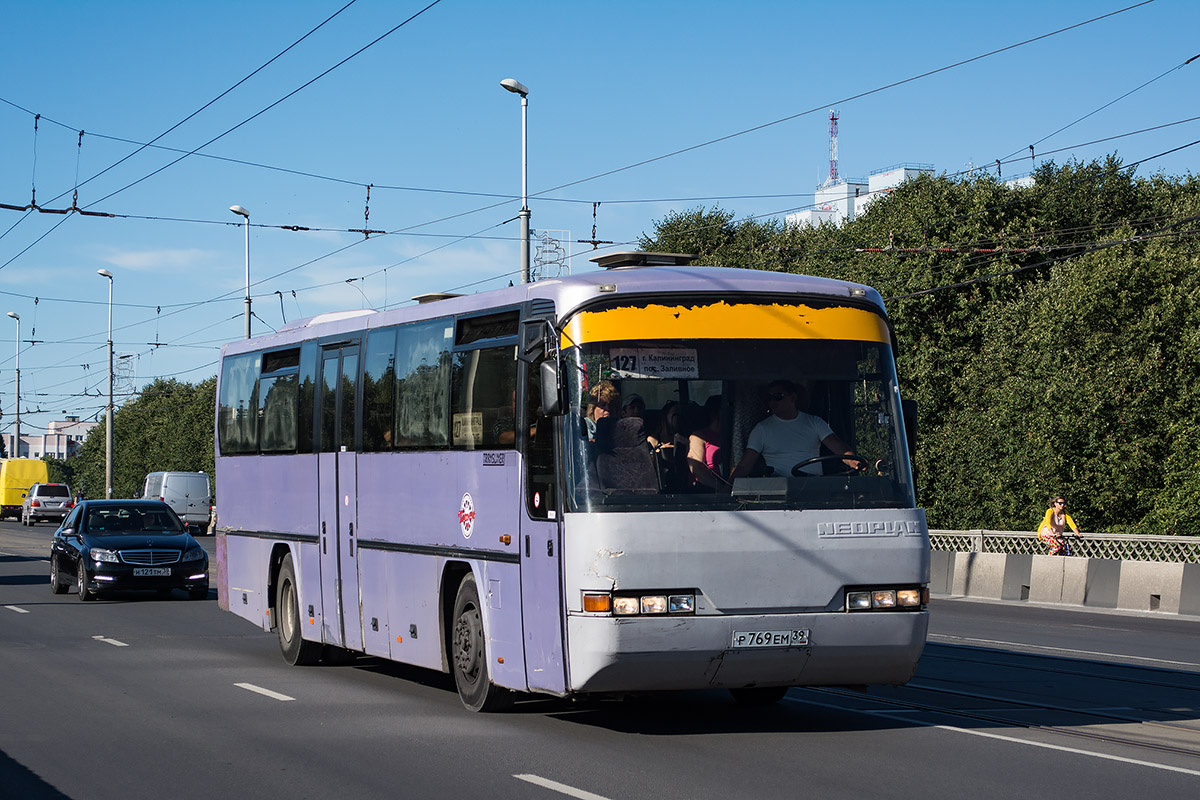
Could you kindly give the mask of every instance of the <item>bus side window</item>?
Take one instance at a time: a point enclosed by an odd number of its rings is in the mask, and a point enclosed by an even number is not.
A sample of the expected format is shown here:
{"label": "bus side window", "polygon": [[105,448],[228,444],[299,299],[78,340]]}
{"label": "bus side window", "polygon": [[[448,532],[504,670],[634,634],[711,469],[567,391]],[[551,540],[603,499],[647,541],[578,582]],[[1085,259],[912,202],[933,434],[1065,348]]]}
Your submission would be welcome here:
{"label": "bus side window", "polygon": [[404,450],[443,450],[449,445],[450,375],[452,355],[449,348],[453,331],[453,322],[442,319],[399,326],[395,368],[396,379],[395,394],[395,431],[392,446]]}
{"label": "bus side window", "polygon": [[525,392],[523,429],[528,435],[525,440],[526,498],[528,512],[531,518],[542,519],[550,518],[556,509],[556,474],[554,460],[554,418],[543,415],[540,376],[540,364],[545,360],[543,355],[525,369]]}
{"label": "bus side window", "polygon": [[223,455],[240,454],[252,454],[257,451],[258,435],[257,425],[258,419],[256,389],[261,366],[261,354],[251,353],[227,358],[222,365],[221,391],[219,400],[218,427],[220,451]]}
{"label": "bus side window", "polygon": [[469,450],[510,448],[514,446],[516,427],[516,387],[517,365],[514,345],[463,351],[454,354],[451,377],[451,409],[452,443],[455,448]]}
{"label": "bus side window", "polygon": [[396,380],[395,369],[396,328],[369,331],[365,351],[362,384],[363,401],[362,422],[362,450],[366,452],[389,450],[393,447],[395,407],[394,397]]}

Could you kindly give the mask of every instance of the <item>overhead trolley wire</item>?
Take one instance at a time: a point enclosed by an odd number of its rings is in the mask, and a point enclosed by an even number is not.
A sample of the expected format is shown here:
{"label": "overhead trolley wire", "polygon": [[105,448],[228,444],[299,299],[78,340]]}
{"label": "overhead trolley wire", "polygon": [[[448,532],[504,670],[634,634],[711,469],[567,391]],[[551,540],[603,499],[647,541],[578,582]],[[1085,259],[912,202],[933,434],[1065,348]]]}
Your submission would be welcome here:
{"label": "overhead trolley wire", "polygon": [[[198,115],[231,93],[303,42],[355,3],[358,0],[351,0],[298,39],[222,92],[146,143],[142,144],[136,149],[81,183],[76,184],[76,190],[108,172],[148,148]],[[64,192],[49,202],[59,199],[68,193]],[[56,124],[66,126],[50,119]],[[80,131],[81,139],[84,131]]]}
{"label": "overhead trolley wire", "polygon": [[230,134],[294,96],[408,24],[443,0],[434,0],[426,6],[372,41],[274,102],[196,148],[165,165],[90,204],[89,207],[112,197],[158,174]]}
{"label": "overhead trolley wire", "polygon": [[896,81],[828,103],[824,103],[804,111],[654,157],[550,188],[531,196],[536,196],[605,177],[703,148],[806,116],[835,106],[844,104],[993,56],[1040,41],[1137,8],[1155,1],[1143,0],[1142,1],[1118,10],[1104,14],[1043,34],[944,66]]}

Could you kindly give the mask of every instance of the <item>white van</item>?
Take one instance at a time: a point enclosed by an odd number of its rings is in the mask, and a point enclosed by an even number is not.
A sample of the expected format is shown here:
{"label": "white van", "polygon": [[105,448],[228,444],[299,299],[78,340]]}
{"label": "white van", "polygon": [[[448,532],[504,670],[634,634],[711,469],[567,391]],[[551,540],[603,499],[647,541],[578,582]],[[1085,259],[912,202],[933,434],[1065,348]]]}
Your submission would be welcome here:
{"label": "white van", "polygon": [[188,527],[198,527],[203,533],[209,525],[211,510],[211,484],[208,474],[201,472],[154,472],[146,476],[141,497],[145,499],[156,499],[167,503]]}

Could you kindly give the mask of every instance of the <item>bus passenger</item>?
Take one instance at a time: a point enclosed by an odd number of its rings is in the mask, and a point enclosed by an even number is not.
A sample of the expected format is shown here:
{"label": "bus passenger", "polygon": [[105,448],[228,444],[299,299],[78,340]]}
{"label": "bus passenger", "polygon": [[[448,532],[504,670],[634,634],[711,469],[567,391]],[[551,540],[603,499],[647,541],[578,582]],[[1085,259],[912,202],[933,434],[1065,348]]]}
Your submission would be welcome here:
{"label": "bus passenger", "polygon": [[620,394],[612,383],[608,381],[599,381],[589,392],[590,401],[585,418],[589,441],[595,441],[595,434],[596,422],[600,419],[611,416],[615,416],[620,409]]}
{"label": "bus passenger", "polygon": [[703,490],[716,491],[726,483],[720,472],[719,460],[720,456],[720,411],[721,399],[719,395],[709,398],[703,407],[691,402],[684,410],[684,428],[688,436],[687,464],[692,488]]}
{"label": "bus passenger", "polygon": [[597,449],[596,470],[601,488],[622,493],[658,494],[657,476],[646,441],[642,420],[638,417],[626,417],[619,419],[608,417],[598,420],[596,441]]}
{"label": "bus passenger", "polygon": [[621,417],[634,417],[645,418],[645,412],[646,406],[645,402],[641,396],[637,394],[631,394],[626,400],[621,410]]}
{"label": "bus passenger", "polygon": [[[789,380],[779,379],[768,384],[768,404],[771,414],[752,429],[744,454],[730,478],[749,476],[760,455],[775,476],[791,476],[793,467],[801,462],[819,457],[822,444],[835,454],[849,456],[842,461],[853,469],[861,469],[862,463],[834,432],[823,418],[799,410],[797,401],[799,392],[796,384]],[[811,475],[823,475],[822,464],[818,462],[802,467],[802,472]]]}

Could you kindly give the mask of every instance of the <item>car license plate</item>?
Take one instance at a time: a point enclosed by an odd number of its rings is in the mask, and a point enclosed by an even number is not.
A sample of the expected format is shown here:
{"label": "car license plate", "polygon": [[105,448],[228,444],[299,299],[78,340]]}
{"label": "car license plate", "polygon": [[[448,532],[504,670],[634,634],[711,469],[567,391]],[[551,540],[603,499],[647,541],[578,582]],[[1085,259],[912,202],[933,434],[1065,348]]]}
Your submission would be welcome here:
{"label": "car license plate", "polygon": [[171,569],[168,567],[143,567],[133,569],[133,575],[136,577],[167,577],[171,575]]}
{"label": "car license plate", "polygon": [[808,646],[810,629],[795,629],[791,630],[761,631],[733,631],[731,646],[735,648],[762,647],[787,647]]}

